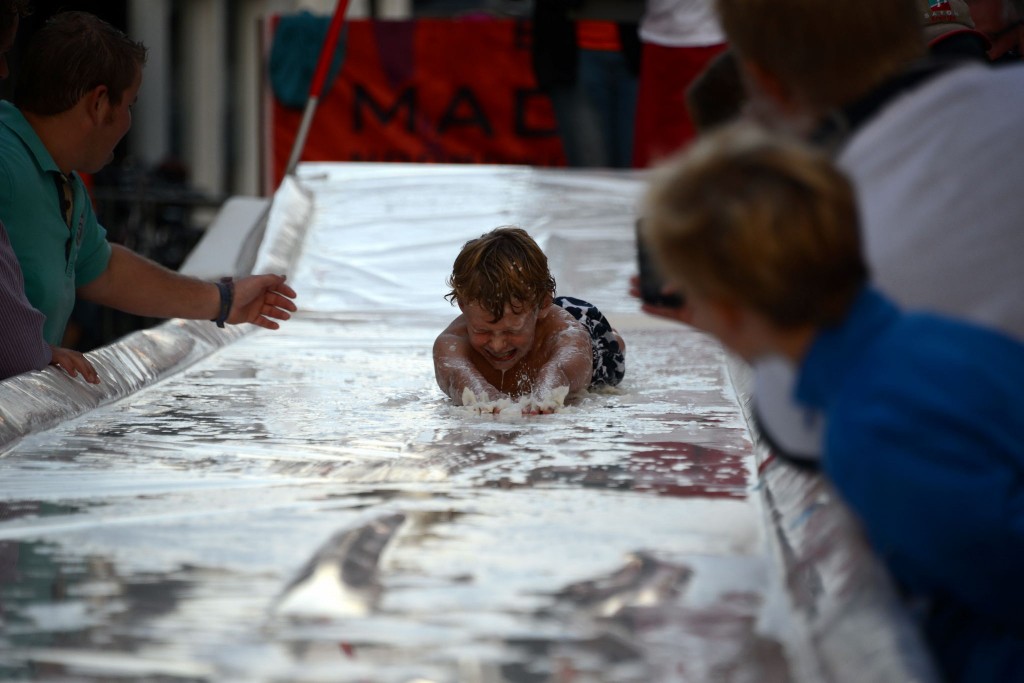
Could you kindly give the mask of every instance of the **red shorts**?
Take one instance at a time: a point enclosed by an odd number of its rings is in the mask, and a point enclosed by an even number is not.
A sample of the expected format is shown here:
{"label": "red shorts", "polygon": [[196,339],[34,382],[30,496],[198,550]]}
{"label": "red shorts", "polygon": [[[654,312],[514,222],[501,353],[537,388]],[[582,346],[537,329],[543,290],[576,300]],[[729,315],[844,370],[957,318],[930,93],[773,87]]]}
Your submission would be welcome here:
{"label": "red shorts", "polygon": [[696,47],[666,47],[645,42],[643,48],[635,122],[633,164],[636,168],[645,168],[680,149],[695,136],[695,130],[686,106],[685,93],[689,85],[704,69],[711,60],[726,48],[725,44]]}

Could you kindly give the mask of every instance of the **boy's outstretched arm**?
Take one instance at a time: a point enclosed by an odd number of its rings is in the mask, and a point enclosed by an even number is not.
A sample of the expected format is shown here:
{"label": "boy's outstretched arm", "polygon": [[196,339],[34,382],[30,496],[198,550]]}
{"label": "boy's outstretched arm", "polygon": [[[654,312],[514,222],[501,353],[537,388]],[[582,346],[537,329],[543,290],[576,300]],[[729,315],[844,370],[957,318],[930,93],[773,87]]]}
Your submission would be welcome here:
{"label": "boy's outstretched arm", "polygon": [[467,339],[454,330],[458,323],[454,322],[436,338],[433,348],[433,355],[436,381],[441,389],[457,405],[462,405],[464,392],[468,388],[479,401],[492,401],[502,397],[502,393],[487,381],[474,365],[470,357],[471,348]]}

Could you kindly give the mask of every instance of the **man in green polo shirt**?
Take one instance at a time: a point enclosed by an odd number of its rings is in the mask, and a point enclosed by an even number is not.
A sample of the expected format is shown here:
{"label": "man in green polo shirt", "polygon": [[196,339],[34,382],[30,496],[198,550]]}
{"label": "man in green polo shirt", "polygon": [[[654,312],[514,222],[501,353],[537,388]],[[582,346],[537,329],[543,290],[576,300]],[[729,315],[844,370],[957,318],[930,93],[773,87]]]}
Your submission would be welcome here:
{"label": "man in green polo shirt", "polygon": [[294,294],[282,275],[257,275],[226,282],[213,283],[180,275],[106,239],[106,232],[98,223],[78,172],[96,173],[112,159],[114,148],[131,127],[131,111],[141,84],[146,48],[90,13],[68,12],[57,15],[31,38],[22,60],[13,102],[0,102],[0,216],[25,275],[25,288],[30,302],[47,316],[43,332],[48,343],[59,344],[77,296],[136,315],[214,320],[220,325],[247,322],[274,330],[295,311]]}

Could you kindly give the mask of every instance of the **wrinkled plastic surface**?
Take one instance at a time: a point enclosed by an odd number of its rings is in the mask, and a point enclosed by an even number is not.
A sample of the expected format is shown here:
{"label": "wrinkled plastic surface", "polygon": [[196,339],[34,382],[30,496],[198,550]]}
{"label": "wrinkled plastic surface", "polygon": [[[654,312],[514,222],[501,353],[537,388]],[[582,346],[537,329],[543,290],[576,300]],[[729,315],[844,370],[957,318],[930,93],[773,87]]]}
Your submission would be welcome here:
{"label": "wrinkled plastic surface", "polygon": [[[747,429],[741,369],[701,334],[644,317],[625,291],[634,266],[633,220],[643,178],[627,173],[485,167],[325,164],[300,167],[303,184],[276,197],[255,270],[287,270],[302,312],[276,332],[217,331],[208,323],[174,322],[101,351],[107,383],[97,394],[48,370],[0,386],[5,448],[0,458],[0,674],[34,680],[397,681],[707,681],[928,680],[917,643],[867,551],[816,480],[767,462]],[[601,308],[627,341],[627,376],[621,387],[583,396],[552,416],[485,415],[451,405],[433,382],[432,340],[456,313],[443,298],[450,265],[464,241],[504,223],[528,228],[546,250],[561,293],[585,298]]]}

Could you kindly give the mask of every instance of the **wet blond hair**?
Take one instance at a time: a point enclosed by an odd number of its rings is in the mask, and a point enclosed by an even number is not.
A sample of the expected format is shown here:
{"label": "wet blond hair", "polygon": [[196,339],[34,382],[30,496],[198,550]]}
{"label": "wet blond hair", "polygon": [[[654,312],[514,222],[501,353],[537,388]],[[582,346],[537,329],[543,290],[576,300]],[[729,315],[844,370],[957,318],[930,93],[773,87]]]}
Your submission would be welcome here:
{"label": "wet blond hair", "polygon": [[852,185],[824,155],[793,139],[773,136],[749,124],[733,124],[711,134],[656,171],[646,198],[644,228],[664,272],[706,298],[731,301],[755,310],[780,327],[789,328],[810,324],[820,326],[839,323],[868,277],[861,253],[858,212]]}
{"label": "wet blond hair", "polygon": [[727,39],[742,61],[753,62],[780,81],[806,106],[822,111],[845,105],[861,97],[887,78],[896,74],[925,53],[922,23],[916,0],[716,0],[717,11]]}
{"label": "wet blond hair", "polygon": [[476,303],[490,313],[495,323],[503,317],[507,307],[514,313],[518,314],[528,307],[541,307],[554,294],[556,284],[548,269],[547,257],[525,230],[512,226],[502,226],[473,240],[466,242],[455,261],[452,273],[446,283],[452,290],[444,297],[452,304]]}

